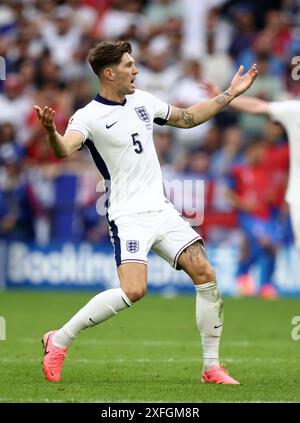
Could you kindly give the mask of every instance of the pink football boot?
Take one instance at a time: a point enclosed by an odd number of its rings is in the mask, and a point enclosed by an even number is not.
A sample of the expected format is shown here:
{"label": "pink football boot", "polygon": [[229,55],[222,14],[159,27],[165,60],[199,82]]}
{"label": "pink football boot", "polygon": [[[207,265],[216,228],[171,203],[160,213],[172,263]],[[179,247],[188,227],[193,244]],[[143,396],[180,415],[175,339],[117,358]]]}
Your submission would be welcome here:
{"label": "pink football boot", "polygon": [[202,373],[202,377],[201,382],[204,383],[226,384],[236,385],[240,385],[240,383],[239,382],[228,375],[228,371],[226,371],[222,364],[220,367],[216,365],[214,365],[207,371]]}
{"label": "pink football boot", "polygon": [[51,331],[43,335],[42,342],[44,349],[43,367],[43,371],[47,380],[55,382],[59,382],[60,381],[62,366],[63,362],[67,355],[67,348],[59,348],[52,344],[52,338],[56,331]]}

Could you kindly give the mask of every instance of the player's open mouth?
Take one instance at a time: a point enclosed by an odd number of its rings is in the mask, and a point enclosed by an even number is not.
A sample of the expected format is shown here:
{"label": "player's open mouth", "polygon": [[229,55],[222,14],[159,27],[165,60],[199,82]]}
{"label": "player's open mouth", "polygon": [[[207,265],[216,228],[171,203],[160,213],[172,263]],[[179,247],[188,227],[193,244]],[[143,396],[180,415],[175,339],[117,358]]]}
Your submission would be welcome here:
{"label": "player's open mouth", "polygon": [[135,87],[134,81],[136,80],[134,79],[132,79],[131,82],[131,84]]}

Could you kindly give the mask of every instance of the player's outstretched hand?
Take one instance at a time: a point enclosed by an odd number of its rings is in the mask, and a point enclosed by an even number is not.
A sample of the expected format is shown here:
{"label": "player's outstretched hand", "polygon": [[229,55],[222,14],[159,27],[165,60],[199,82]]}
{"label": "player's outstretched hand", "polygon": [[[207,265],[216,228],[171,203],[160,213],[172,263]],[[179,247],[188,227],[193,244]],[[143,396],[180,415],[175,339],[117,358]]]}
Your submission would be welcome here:
{"label": "player's outstretched hand", "polygon": [[56,131],[56,127],[54,121],[55,111],[51,108],[47,106],[45,106],[42,110],[39,106],[35,105],[34,104],[34,108],[41,123],[44,127],[47,132],[49,133],[53,133]]}
{"label": "player's outstretched hand", "polygon": [[242,64],[239,68],[239,69],[233,78],[230,85],[230,89],[233,95],[237,96],[241,94],[247,90],[252,84],[256,78],[257,76],[257,67],[254,63],[247,73],[243,75],[244,70],[244,66]]}

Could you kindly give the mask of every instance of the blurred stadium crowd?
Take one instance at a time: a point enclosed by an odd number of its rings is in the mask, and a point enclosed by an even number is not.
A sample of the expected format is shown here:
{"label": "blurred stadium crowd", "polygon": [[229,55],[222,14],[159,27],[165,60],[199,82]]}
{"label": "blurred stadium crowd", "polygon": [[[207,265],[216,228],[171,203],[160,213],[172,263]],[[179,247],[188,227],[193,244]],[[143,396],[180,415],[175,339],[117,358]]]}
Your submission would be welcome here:
{"label": "blurred stadium crowd", "polygon": [[[0,82],[0,239],[34,241],[41,243],[72,240],[98,243],[108,239],[106,218],[97,213],[96,204],[100,194],[96,188],[100,177],[85,148],[63,162],[55,158],[48,146],[46,136],[35,115],[32,104],[49,105],[55,109],[57,130],[62,134],[74,111],[88,103],[98,91],[98,82],[86,60],[89,49],[96,41],[125,39],[131,41],[139,72],[137,86],[176,106],[187,107],[206,98],[199,82],[203,77],[215,81],[224,90],[241,63],[248,69],[253,62],[258,64],[259,78],[247,93],[269,101],[280,100],[300,96],[300,83],[291,79],[291,58],[300,54],[300,2],[296,0],[252,2],[209,0],[2,0],[0,7],[0,56],[5,57],[6,79]],[[235,243],[242,251],[240,274],[258,257],[265,260],[266,280],[270,277],[275,251],[281,244],[293,243],[288,208],[284,200],[289,164],[287,138],[281,127],[265,118],[240,114],[228,108],[214,119],[190,130],[156,126],[155,141],[165,179],[205,179],[205,219],[199,229],[208,243]],[[240,206],[237,210],[231,200],[238,195]]]}

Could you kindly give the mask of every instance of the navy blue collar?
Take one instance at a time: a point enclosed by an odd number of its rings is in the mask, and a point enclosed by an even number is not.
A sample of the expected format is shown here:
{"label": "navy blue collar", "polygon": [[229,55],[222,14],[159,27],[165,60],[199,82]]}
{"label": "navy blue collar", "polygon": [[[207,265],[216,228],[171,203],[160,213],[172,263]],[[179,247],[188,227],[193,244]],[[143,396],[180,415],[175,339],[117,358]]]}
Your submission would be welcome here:
{"label": "navy blue collar", "polygon": [[101,96],[99,93],[98,93],[95,98],[95,101],[97,101],[103,104],[114,106],[123,106],[125,105],[127,101],[126,98],[124,99],[122,103],[113,101]]}

